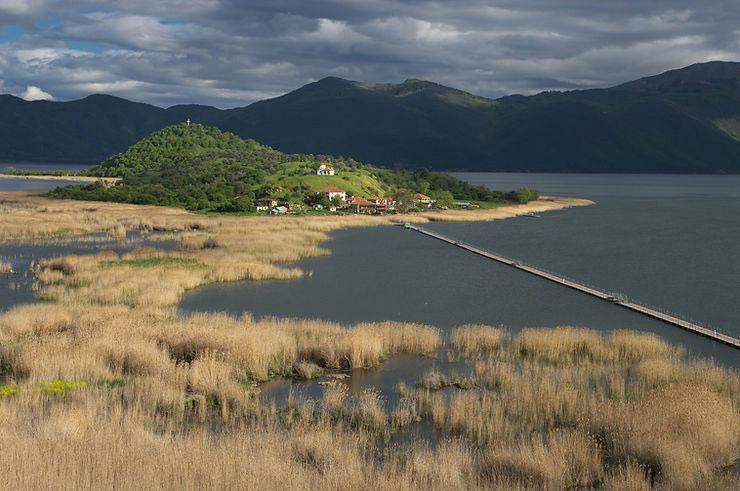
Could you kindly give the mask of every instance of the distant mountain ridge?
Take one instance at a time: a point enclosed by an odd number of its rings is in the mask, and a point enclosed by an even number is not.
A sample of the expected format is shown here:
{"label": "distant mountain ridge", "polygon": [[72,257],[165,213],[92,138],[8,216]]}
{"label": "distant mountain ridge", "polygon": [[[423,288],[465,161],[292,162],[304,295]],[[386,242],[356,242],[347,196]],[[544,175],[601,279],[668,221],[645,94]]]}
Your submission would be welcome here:
{"label": "distant mountain ridge", "polygon": [[394,167],[426,167],[432,169],[490,171],[740,173],[740,62],[710,62],[690,66],[608,88],[562,92],[545,92],[531,96],[514,95],[492,100],[428,81],[410,79],[398,84],[372,84],[327,77],[279,97],[228,110],[196,105],[174,106],[166,109],[105,95],[95,95],[69,102],[27,101],[11,96],[0,96],[0,160],[95,162],[121,151],[148,133],[188,118],[262,142],[284,152],[344,155],[365,162]]}

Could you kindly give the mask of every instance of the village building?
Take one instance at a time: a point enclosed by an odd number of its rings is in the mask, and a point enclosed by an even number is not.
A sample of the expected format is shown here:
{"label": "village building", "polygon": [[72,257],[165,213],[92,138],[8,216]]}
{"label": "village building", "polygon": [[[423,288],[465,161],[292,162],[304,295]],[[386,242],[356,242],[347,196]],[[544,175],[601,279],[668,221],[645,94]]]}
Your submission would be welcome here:
{"label": "village building", "polygon": [[270,213],[274,215],[282,214],[286,214],[288,212],[288,208],[285,206],[278,206],[271,209]]}
{"label": "village building", "polygon": [[333,176],[335,175],[335,171],[333,167],[331,165],[327,164],[322,164],[318,167],[317,171],[317,175],[329,176]]}
{"label": "village building", "polygon": [[326,188],[319,191],[319,194],[323,194],[327,195],[327,196],[330,201],[337,197],[342,201],[346,201],[347,197],[346,192],[340,189],[336,188]]}
{"label": "village building", "polygon": [[381,198],[373,197],[368,200],[375,205],[378,211],[385,211],[390,210],[395,208],[396,202],[394,198],[390,197],[385,197]]}
{"label": "village building", "polygon": [[416,193],[414,197],[414,202],[417,204],[421,205],[430,206],[433,204],[433,200],[428,196],[421,193]]}
{"label": "village building", "polygon": [[257,211],[267,211],[277,206],[279,202],[275,199],[271,198],[264,198],[256,200],[256,207]]}
{"label": "village building", "polygon": [[346,208],[353,212],[358,213],[367,213],[372,214],[380,212],[379,206],[375,203],[371,201],[358,196],[354,196],[346,203]]}

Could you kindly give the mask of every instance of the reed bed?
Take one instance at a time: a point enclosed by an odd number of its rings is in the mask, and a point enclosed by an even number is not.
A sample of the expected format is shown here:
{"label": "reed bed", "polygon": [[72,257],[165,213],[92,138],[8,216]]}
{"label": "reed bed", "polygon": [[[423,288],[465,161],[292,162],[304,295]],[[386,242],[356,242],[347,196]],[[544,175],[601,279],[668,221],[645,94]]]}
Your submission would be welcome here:
{"label": "reed bed", "polygon": [[467,357],[492,352],[500,349],[507,335],[505,329],[482,325],[464,325],[453,329],[451,336],[451,341],[453,349]]}
{"label": "reed bed", "polygon": [[[516,337],[484,356],[474,352],[468,386],[420,383],[421,389],[404,388],[399,406],[391,409],[377,391],[350,392],[344,383],[330,382],[319,400],[291,397],[283,404],[266,403],[258,396],[260,379],[304,373],[301,378],[313,378],[319,364],[312,357],[330,344],[341,350],[354,331],[376,336],[376,343],[393,352],[427,353],[428,327],[382,323],[346,327],[321,321],[273,319],[257,322],[248,316],[198,315],[182,319],[169,312],[106,307],[58,316],[30,305],[0,316],[0,364],[7,369],[0,394],[0,435],[7,450],[0,454],[0,465],[15,472],[0,476],[1,487],[58,485],[133,488],[145,483],[165,487],[236,487],[251,483],[265,487],[377,489],[523,488],[552,489],[582,487],[617,489],[735,487],[739,481],[731,466],[740,451],[740,375],[705,363],[685,363],[672,350],[651,350],[652,358],[604,357],[594,360],[588,351],[563,363],[521,357]],[[434,427],[432,444],[411,438],[386,448],[389,437],[426,422]],[[670,378],[652,376],[648,364],[672,367]],[[453,380],[452,376],[436,371],[424,379]],[[554,337],[569,335],[570,327],[551,330]],[[618,336],[593,334],[608,345]],[[649,335],[635,334],[635,339],[653,343]],[[136,480],[123,471],[136,467]]]}
{"label": "reed bed", "polygon": [[[232,488],[351,489],[590,488],[623,489],[737,488],[740,484],[734,464],[740,454],[740,375],[706,362],[686,362],[678,350],[652,335],[623,331],[605,334],[580,328],[528,329],[512,336],[499,327],[459,326],[446,344],[435,327],[394,321],[346,326],[320,320],[238,317],[221,314],[178,315],[174,307],[185,290],[208,283],[244,279],[291,279],[303,274],[288,263],[328,253],[322,246],[331,231],[343,227],[381,225],[393,221],[458,219],[456,212],[389,217],[202,217],[171,209],[100,203],[54,202],[20,193],[0,193],[0,231],[4,237],[34,239],[93,231],[121,236],[128,231],[166,230],[175,233],[181,247],[171,252],[143,249],[120,256],[111,252],[46,259],[38,266],[39,295],[48,302],[16,307],[0,316],[0,466],[0,488]],[[376,368],[392,355],[441,356],[449,349],[464,367],[458,374],[435,369],[414,386],[398,385],[399,403],[395,408],[376,390],[348,390],[354,382],[325,381],[331,372]],[[279,403],[260,397],[262,382],[278,378],[316,379],[325,383],[322,396],[315,400],[294,395]],[[492,219],[577,204],[560,199],[467,213],[459,219]]]}

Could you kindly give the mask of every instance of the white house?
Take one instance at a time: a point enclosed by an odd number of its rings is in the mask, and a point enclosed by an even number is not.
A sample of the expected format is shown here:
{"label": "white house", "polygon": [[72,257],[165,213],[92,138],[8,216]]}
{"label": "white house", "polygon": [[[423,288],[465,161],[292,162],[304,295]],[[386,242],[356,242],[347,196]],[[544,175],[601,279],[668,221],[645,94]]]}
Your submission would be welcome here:
{"label": "white house", "polygon": [[327,195],[329,200],[333,200],[336,197],[340,198],[342,201],[346,201],[347,195],[346,197],[346,192],[340,189],[334,188],[325,188],[318,193]]}
{"label": "white house", "polygon": [[333,167],[331,165],[325,164],[321,164],[318,169],[317,171],[317,175],[331,176],[335,175],[335,171]]}

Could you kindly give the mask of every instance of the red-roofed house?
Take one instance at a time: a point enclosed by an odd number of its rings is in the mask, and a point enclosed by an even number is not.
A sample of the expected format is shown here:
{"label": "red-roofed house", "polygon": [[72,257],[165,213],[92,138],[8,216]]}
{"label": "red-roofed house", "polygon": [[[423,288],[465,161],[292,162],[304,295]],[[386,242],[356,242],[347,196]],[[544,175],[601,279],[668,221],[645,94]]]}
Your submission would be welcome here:
{"label": "red-roofed house", "polygon": [[377,204],[373,202],[358,196],[353,196],[347,203],[347,208],[357,213],[375,213],[379,211]]}
{"label": "red-roofed house", "polygon": [[370,202],[375,204],[379,211],[385,211],[391,209],[395,206],[395,199],[392,197],[386,197],[380,198],[374,197],[376,198],[370,198]]}
{"label": "red-roofed house", "polygon": [[432,203],[432,199],[428,196],[421,193],[416,193],[414,197],[415,202],[418,204],[431,205]]}

